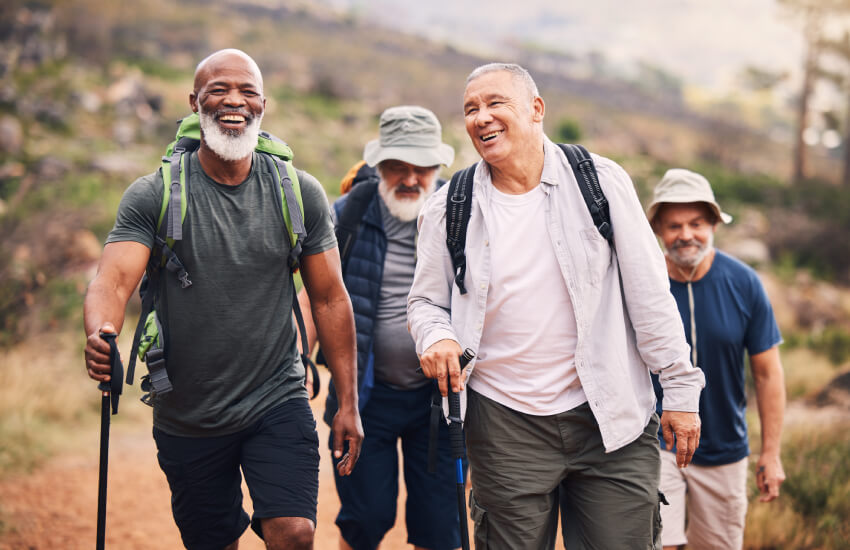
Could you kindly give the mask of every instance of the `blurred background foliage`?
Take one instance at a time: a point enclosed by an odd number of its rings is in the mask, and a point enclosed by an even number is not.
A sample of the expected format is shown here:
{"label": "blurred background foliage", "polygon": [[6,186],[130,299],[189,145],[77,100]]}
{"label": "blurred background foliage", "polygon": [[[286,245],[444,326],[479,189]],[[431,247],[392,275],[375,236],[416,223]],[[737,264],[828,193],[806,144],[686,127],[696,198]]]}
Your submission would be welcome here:
{"label": "blurred background foliage", "polygon": [[[308,3],[210,0],[123,2],[100,0],[8,0],[0,6],[0,354],[0,471],[15,473],[36,466],[45,457],[68,446],[67,428],[96,421],[96,402],[82,368],[81,304],[123,191],[135,178],[154,170],[179,118],[186,114],[195,63],[222,47],[240,47],[255,58],[263,71],[268,105],[263,127],[291,144],[297,165],[318,177],[332,200],[338,193],[338,181],[360,156],[365,143],[376,136],[378,115],[388,106],[415,102],[436,111],[444,126],[444,139],[458,151],[452,171],[478,160],[463,127],[460,104],[466,74],[476,66],[493,59],[379,27],[362,18],[309,7]],[[751,502],[747,547],[846,548],[850,474],[846,413],[850,410],[850,384],[842,377],[850,360],[850,190],[841,183],[840,159],[812,147],[804,177],[795,179],[790,143],[772,139],[766,127],[749,123],[737,104],[690,107],[676,78],[648,64],[629,79],[578,78],[560,69],[552,53],[530,47],[511,59],[529,66],[546,101],[546,132],[554,139],[579,142],[621,163],[633,177],[639,196],[646,202],[655,183],[668,167],[684,166],[703,173],[712,182],[718,200],[737,220],[718,232],[718,245],[755,266],[765,281],[785,337],[783,356],[791,402],[783,456],[788,477],[782,502],[770,508]],[[790,126],[794,112],[771,114],[770,119]],[[753,450],[758,451],[758,421],[753,417]],[[131,329],[138,304],[132,301],[127,319]],[[784,517],[782,529],[769,520]]]}

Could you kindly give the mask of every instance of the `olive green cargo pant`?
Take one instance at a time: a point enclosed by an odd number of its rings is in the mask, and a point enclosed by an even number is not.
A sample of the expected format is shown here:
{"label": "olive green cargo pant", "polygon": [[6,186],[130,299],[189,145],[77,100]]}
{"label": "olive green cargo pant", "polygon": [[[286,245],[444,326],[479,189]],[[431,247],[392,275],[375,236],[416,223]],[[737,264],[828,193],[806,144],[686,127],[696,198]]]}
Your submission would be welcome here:
{"label": "olive green cargo pant", "polygon": [[542,550],[555,548],[559,499],[565,545],[569,549],[653,549],[660,541],[658,419],[655,414],[639,438],[625,447],[611,453],[605,454],[598,426],[588,404],[551,416],[536,416],[519,413],[470,390],[465,425],[471,485],[470,512],[475,524],[475,549],[480,550]]}

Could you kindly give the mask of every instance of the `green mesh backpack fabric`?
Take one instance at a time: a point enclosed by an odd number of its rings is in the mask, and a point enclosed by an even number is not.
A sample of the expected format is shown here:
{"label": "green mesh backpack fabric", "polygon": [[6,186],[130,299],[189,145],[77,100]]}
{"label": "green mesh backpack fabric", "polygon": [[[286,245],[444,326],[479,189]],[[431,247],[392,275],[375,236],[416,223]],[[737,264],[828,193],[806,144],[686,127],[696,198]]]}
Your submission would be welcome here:
{"label": "green mesh backpack fabric", "polygon": [[[163,157],[160,172],[163,185],[163,199],[150,259],[139,290],[143,308],[135,332],[126,380],[127,384],[132,384],[137,357],[148,365],[148,374],[142,377],[143,402],[150,405],[153,397],[169,392],[173,389],[166,368],[166,337],[156,310],[159,298],[160,278],[170,273],[179,280],[183,291],[191,292],[192,283],[189,274],[174,251],[175,243],[183,238],[182,225],[186,215],[188,202],[187,177],[184,169],[187,155],[200,147],[200,123],[198,114],[194,113],[179,121],[175,139],[169,144]],[[273,173],[277,173],[279,197],[286,228],[292,244],[288,262],[292,273],[298,271],[303,240],[306,236],[303,205],[297,174],[291,162],[293,153],[286,143],[261,129],[255,150],[260,154],[258,158],[274,167]],[[293,307],[302,337],[302,349],[307,349],[302,317],[296,297],[294,280],[291,274],[289,278],[293,289]],[[313,372],[313,398],[319,391],[317,371],[310,359],[302,354],[302,359]]]}

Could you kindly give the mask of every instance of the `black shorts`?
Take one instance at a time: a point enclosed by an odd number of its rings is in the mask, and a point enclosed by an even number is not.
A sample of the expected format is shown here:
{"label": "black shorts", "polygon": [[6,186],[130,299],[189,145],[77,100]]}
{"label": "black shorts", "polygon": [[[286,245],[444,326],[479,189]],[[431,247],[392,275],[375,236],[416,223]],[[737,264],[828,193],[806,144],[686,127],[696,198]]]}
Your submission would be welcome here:
{"label": "black shorts", "polygon": [[[160,467],[166,475],[172,494],[172,511],[184,544],[190,550],[219,549],[237,540],[249,524],[262,537],[260,519],[277,517],[305,517],[316,523],[319,464],[318,439],[312,412],[306,399],[296,397],[272,409],[250,427],[230,435],[206,438],[178,437],[154,428],[153,435],[156,442]],[[254,508],[253,519],[249,519],[242,506],[241,473],[244,474]]]}

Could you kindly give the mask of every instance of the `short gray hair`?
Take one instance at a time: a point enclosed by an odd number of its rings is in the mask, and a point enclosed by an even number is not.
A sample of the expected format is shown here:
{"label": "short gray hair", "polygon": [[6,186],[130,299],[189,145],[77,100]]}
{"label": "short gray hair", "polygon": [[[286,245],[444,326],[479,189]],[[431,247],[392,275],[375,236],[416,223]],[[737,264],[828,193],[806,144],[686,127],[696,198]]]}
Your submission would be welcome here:
{"label": "short gray hair", "polygon": [[525,87],[532,97],[539,97],[538,89],[533,79],[527,70],[518,64],[494,62],[477,67],[470,73],[466,80],[466,85],[477,78],[486,74],[496,72],[507,72],[511,74],[513,78],[521,82]]}

